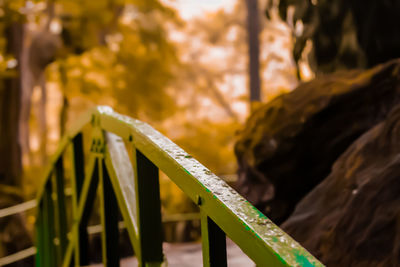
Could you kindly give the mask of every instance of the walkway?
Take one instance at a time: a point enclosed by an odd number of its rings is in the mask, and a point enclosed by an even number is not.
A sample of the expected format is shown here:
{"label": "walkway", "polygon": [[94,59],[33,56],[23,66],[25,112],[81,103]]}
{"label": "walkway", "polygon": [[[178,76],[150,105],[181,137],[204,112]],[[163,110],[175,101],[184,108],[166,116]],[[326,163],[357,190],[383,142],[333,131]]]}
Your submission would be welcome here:
{"label": "walkway", "polygon": [[[202,260],[201,243],[164,243],[163,245],[165,254],[167,258],[168,262],[168,267],[203,267]],[[232,242],[231,240],[227,239],[227,246],[228,266],[233,267],[254,267],[255,265],[240,249],[237,245]],[[138,265],[136,258],[132,257],[121,260],[121,267],[133,267]],[[95,267],[101,267],[103,264],[92,265]]]}

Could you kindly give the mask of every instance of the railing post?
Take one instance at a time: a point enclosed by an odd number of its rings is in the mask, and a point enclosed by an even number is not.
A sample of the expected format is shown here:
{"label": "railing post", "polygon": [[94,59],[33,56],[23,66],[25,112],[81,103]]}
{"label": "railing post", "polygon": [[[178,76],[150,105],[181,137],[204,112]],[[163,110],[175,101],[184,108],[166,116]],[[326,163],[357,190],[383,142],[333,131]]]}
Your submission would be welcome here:
{"label": "railing post", "polygon": [[139,151],[135,149],[136,163],[136,168],[137,174],[136,179],[137,187],[137,195],[139,227],[139,235],[141,251],[139,256],[140,266],[161,266],[164,259],[162,247],[162,234],[161,211],[159,180],[159,169]]}
{"label": "railing post", "polygon": [[201,212],[201,232],[202,240],[203,262],[203,267],[227,267],[226,239],[226,235],[212,219],[208,217],[205,213]]}
{"label": "railing post", "polygon": [[35,258],[35,260],[36,266],[44,266],[44,261],[43,256],[44,258],[44,238],[43,233],[44,235],[43,215],[43,201],[42,199],[38,201],[38,212],[36,222],[36,236],[37,252]]}
{"label": "railing post", "polygon": [[118,242],[119,238],[118,219],[118,206],[116,198],[113,187],[103,161],[103,159],[98,159],[99,172],[100,180],[99,188],[100,200],[100,208],[101,222],[103,227],[102,236],[102,256],[104,267],[119,267],[119,244]]}
{"label": "railing post", "polygon": [[64,191],[64,173],[63,160],[61,156],[57,161],[55,167],[55,174],[52,179],[53,191],[53,198],[55,205],[55,225],[57,233],[57,252],[58,266],[63,262],[63,258],[66,250],[67,244],[67,238],[66,211]]}
{"label": "railing post", "polygon": [[[72,184],[73,200],[72,198],[73,215],[74,223],[78,221],[78,205],[81,193],[84,180],[84,163],[83,142],[83,138],[82,133],[78,133],[72,141],[72,178],[71,180]],[[86,225],[80,224],[73,234],[75,243],[74,258],[75,266],[89,265],[88,236]]]}
{"label": "railing post", "polygon": [[[71,255],[73,254],[73,250],[79,250],[78,244],[79,232],[79,228],[83,229],[87,229],[88,221],[93,208],[94,201],[96,197],[97,188],[99,183],[99,174],[97,160],[98,159],[92,158],[89,162],[88,172],[85,176],[85,181],[82,190],[81,197],[74,219],[72,227],[73,231],[73,235],[68,245],[63,261],[63,267],[67,267],[71,266]],[[79,254],[75,252],[75,256],[78,260],[74,259],[75,265],[79,265]],[[81,255],[84,256],[88,262],[89,260],[88,255]],[[73,184],[71,188],[76,188]]]}
{"label": "railing post", "polygon": [[51,181],[48,181],[46,184],[44,193],[43,202],[42,216],[43,228],[42,227],[43,233],[44,244],[42,254],[44,266],[57,266],[56,260],[56,256],[54,242],[55,235],[54,226],[54,208],[52,198],[52,192]]}

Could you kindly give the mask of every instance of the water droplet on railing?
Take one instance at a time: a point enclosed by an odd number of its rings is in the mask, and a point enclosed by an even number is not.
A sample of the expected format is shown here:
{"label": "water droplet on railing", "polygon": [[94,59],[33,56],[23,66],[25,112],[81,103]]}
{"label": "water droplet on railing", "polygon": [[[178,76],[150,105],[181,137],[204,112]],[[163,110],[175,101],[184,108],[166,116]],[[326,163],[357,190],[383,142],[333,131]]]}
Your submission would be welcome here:
{"label": "water droplet on railing", "polygon": [[259,218],[257,220],[257,224],[260,225],[267,225],[271,223],[266,219],[260,218]]}

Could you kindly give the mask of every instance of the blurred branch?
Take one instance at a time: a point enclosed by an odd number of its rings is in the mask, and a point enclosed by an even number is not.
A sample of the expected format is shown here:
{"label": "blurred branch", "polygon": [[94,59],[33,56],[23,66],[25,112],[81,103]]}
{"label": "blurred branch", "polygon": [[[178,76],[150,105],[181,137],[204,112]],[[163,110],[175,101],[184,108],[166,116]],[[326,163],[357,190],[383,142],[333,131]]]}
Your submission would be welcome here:
{"label": "blurred branch", "polygon": [[113,11],[113,16],[110,22],[104,29],[100,31],[99,36],[99,41],[101,45],[106,45],[106,38],[108,34],[112,33],[112,32],[116,27],[117,29],[119,19],[123,13],[124,9],[124,6],[122,5],[114,5],[113,1],[111,0],[109,3],[111,11],[112,9]]}
{"label": "blurred branch", "polygon": [[55,5],[54,0],[48,0],[47,3],[47,9],[46,7],[47,15],[47,20],[44,28],[46,32],[47,31],[50,31],[51,22],[55,16]]}

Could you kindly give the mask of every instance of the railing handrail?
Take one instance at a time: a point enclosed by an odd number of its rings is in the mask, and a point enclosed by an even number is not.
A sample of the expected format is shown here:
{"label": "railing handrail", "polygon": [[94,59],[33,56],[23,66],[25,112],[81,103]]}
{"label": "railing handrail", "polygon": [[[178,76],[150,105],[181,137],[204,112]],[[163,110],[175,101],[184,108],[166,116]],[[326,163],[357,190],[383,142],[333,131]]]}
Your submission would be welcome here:
{"label": "railing handrail", "polygon": [[[319,261],[259,211],[221,179],[163,135],[145,123],[114,112],[110,107],[100,106],[94,108],[80,118],[62,140],[45,173],[44,184],[38,194],[38,203],[43,200],[45,186],[50,178],[54,166],[70,141],[89,123],[105,132],[112,133],[107,135],[105,143],[112,143],[119,140],[113,140],[112,134],[117,135],[124,140],[128,141],[150,161],[161,170],[191,199],[199,205],[202,215],[210,219],[256,263],[260,266],[323,266]],[[119,204],[123,201],[123,189],[120,181],[111,179]],[[110,147],[106,147],[105,151],[100,150],[99,153],[105,153],[104,161],[113,164],[114,157],[118,157],[118,153],[111,151]],[[130,223],[134,224],[135,218],[132,218]],[[133,232],[136,226],[132,224]],[[116,173],[109,176],[118,176]]]}

